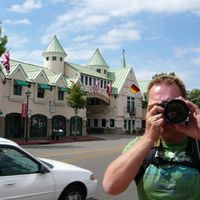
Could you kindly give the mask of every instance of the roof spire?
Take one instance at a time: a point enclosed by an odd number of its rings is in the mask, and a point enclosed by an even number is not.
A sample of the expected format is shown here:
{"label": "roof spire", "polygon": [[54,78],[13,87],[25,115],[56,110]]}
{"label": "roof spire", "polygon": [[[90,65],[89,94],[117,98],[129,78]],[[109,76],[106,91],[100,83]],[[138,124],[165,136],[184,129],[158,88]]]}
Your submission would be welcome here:
{"label": "roof spire", "polygon": [[123,48],[122,54],[123,52],[122,59],[122,67],[126,68],[126,64],[125,55],[125,50]]}

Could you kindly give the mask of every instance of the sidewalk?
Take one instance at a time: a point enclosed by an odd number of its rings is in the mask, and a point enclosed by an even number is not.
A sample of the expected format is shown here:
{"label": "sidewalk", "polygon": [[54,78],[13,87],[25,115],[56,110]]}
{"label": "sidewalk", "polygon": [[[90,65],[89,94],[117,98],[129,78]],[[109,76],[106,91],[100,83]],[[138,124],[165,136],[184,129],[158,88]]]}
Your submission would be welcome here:
{"label": "sidewalk", "polygon": [[47,139],[49,138],[31,139],[33,138],[29,139],[26,143],[25,139],[13,139],[13,141],[14,141],[20,145],[33,145],[44,144],[48,144],[65,143],[75,142],[86,141],[91,141],[100,140],[104,140],[103,136],[103,134],[101,138],[101,135],[96,136],[92,135],[86,135],[84,136],[75,136],[77,137],[70,136],[62,137],[57,140],[52,140],[51,138]]}

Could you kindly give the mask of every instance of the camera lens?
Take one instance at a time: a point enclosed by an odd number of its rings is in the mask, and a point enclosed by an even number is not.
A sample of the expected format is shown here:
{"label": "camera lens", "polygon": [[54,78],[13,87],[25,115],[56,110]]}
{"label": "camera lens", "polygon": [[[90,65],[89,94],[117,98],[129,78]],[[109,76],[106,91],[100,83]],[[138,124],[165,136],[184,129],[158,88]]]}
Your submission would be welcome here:
{"label": "camera lens", "polygon": [[185,102],[181,100],[177,99],[174,99],[170,101],[165,105],[165,109],[164,113],[165,117],[169,122],[174,123],[179,123],[184,122],[187,118],[189,114],[189,111],[187,106]]}

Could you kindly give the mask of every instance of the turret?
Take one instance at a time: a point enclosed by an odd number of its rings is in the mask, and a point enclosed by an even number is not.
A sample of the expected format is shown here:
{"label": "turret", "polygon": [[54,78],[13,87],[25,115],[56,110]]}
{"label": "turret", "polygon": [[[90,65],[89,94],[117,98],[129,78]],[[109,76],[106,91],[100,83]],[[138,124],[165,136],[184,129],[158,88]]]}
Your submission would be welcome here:
{"label": "turret", "polygon": [[47,48],[42,54],[44,57],[44,67],[48,68],[49,69],[55,73],[60,73],[64,74],[64,60],[67,55],[63,48],[59,42],[56,36],[55,35],[49,44]]}

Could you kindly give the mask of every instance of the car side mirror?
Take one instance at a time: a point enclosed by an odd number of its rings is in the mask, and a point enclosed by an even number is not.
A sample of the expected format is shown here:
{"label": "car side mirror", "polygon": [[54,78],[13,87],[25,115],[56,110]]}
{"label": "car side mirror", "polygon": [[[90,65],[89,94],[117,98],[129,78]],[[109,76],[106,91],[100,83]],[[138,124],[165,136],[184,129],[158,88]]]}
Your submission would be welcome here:
{"label": "car side mirror", "polygon": [[40,168],[39,172],[43,174],[50,172],[49,171],[46,167],[41,164],[40,167]]}

